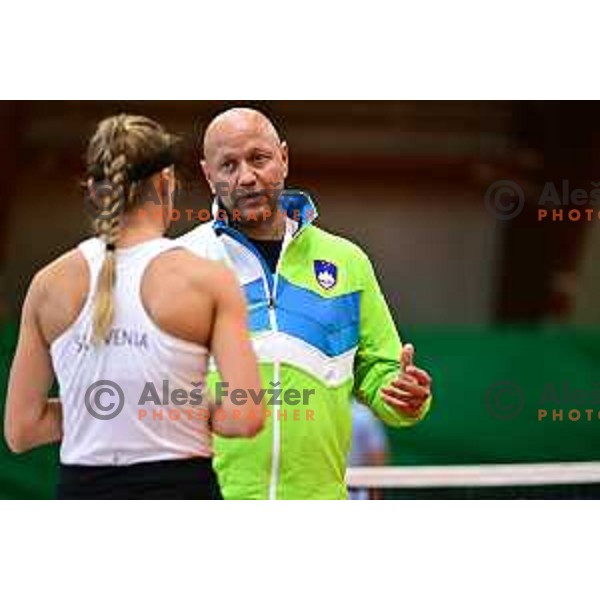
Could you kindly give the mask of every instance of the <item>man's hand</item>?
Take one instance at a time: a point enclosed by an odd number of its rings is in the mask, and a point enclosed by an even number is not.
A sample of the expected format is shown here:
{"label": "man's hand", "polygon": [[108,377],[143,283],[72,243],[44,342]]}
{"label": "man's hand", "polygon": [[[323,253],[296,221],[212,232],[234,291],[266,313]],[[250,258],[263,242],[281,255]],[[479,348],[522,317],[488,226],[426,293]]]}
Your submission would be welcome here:
{"label": "man's hand", "polygon": [[402,375],[391,382],[390,386],[382,388],[381,394],[384,401],[398,411],[412,418],[417,418],[420,414],[424,404],[431,394],[431,377],[427,372],[414,366],[414,347],[410,344],[405,344],[402,349],[400,360],[402,368]]}

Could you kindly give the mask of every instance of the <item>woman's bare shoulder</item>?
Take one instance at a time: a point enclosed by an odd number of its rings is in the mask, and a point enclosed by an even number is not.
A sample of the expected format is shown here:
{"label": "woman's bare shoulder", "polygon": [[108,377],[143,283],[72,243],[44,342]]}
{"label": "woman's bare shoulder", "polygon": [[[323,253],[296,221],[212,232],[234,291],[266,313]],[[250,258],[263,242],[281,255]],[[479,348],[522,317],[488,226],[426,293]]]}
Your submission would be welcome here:
{"label": "woman's bare shoulder", "polygon": [[230,283],[235,277],[231,269],[222,262],[201,257],[184,248],[176,247],[162,254],[154,261],[157,268],[172,277],[182,278],[194,285],[204,288],[208,287],[212,288],[216,285]]}
{"label": "woman's bare shoulder", "polygon": [[37,271],[33,277],[30,288],[39,292],[46,291],[55,285],[61,283],[65,285],[73,284],[80,277],[85,277],[87,274],[87,267],[85,259],[81,251],[77,248],[73,248],[64,253]]}

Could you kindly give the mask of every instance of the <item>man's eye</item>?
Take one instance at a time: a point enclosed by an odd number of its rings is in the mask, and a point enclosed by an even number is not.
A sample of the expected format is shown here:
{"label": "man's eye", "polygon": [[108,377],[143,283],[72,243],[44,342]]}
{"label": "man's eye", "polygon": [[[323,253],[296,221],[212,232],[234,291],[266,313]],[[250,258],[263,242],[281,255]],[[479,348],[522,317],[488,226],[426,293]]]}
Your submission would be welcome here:
{"label": "man's eye", "polygon": [[228,172],[230,172],[234,169],[235,165],[234,161],[226,161],[226,162],[222,164],[222,169]]}
{"label": "man's eye", "polygon": [[259,164],[264,164],[268,161],[269,157],[266,155],[256,155],[253,160],[254,163]]}

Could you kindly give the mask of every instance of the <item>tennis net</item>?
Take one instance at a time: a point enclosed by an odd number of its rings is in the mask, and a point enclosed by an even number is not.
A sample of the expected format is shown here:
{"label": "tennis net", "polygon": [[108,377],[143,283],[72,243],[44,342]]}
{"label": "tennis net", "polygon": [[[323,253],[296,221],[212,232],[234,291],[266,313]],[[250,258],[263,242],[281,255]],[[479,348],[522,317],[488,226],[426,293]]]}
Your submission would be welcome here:
{"label": "tennis net", "polygon": [[350,489],[367,489],[371,496],[384,499],[594,499],[600,498],[600,462],[567,462],[558,463],[496,464],[474,465],[355,467],[347,470],[347,482]]}

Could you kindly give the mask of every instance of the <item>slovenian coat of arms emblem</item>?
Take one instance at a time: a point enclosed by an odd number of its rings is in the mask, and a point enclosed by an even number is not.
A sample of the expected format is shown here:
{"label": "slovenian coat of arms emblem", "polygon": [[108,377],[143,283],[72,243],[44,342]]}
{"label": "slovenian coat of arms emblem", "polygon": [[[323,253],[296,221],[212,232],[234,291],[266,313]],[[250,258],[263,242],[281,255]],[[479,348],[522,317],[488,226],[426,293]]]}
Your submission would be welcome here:
{"label": "slovenian coat of arms emblem", "polygon": [[328,290],[334,287],[337,282],[337,266],[329,261],[321,260],[314,260],[314,270],[316,278],[321,287]]}

